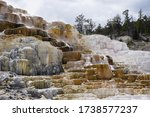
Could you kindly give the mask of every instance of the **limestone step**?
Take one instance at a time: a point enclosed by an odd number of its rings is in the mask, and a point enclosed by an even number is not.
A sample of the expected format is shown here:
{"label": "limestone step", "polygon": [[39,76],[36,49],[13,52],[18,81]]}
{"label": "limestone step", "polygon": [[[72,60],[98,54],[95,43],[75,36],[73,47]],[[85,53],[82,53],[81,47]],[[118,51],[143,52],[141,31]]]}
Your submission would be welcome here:
{"label": "limestone step", "polygon": [[81,85],[83,83],[87,82],[87,79],[83,78],[79,78],[81,79],[73,79],[73,84],[76,85]]}
{"label": "limestone step", "polygon": [[114,73],[114,77],[123,78],[125,75],[123,69],[116,69],[112,72]]}
{"label": "limestone step", "polygon": [[135,82],[137,80],[138,76],[137,74],[127,74],[126,76],[125,74],[125,79],[130,83]]}
{"label": "limestone step", "polygon": [[35,87],[37,89],[41,89],[50,88],[51,86],[51,80],[34,80],[36,81],[31,81],[28,85],[28,87]]}
{"label": "limestone step", "polygon": [[86,70],[84,69],[78,68],[80,69],[70,69],[66,71],[69,72],[76,72],[81,73],[85,73]]}
{"label": "limestone step", "polygon": [[91,93],[77,93],[75,94],[66,94],[58,95],[52,99],[56,100],[97,100],[100,98],[97,98],[97,96]]}
{"label": "limestone step", "polygon": [[87,74],[83,73],[71,73],[69,77],[70,79],[74,79],[85,78],[86,76],[85,75]]}
{"label": "limestone step", "polygon": [[65,64],[63,66],[65,70],[70,70],[79,69],[83,69],[84,68],[84,64],[85,64],[84,60],[81,60],[77,61],[69,61]]}
{"label": "limestone step", "polygon": [[149,86],[150,86],[150,80],[141,80],[137,82],[141,83],[142,85]]}
{"label": "limestone step", "polygon": [[66,85],[63,83],[52,83],[52,86],[54,87],[61,88],[62,88]]}
{"label": "limestone step", "polygon": [[126,88],[144,88],[145,86],[145,84],[137,83],[127,83],[126,86]]}
{"label": "limestone step", "polygon": [[50,76],[23,76],[25,77],[20,77],[25,81],[29,81],[42,80],[51,80],[53,78]]}
{"label": "limestone step", "polygon": [[84,83],[84,86],[88,89],[95,89],[102,88],[103,82],[102,81],[98,81],[92,80],[94,81],[91,81]]}
{"label": "limestone step", "polygon": [[64,94],[77,93],[83,93],[87,90],[85,86],[83,85],[67,85],[63,87],[63,90]]}
{"label": "limestone step", "polygon": [[62,62],[65,63],[67,63],[69,61],[77,61],[81,60],[81,56],[82,52],[80,51],[71,51],[67,52],[63,52],[63,58]]}
{"label": "limestone step", "polygon": [[108,64],[96,64],[94,65],[87,66],[85,67],[86,69],[89,68],[87,69],[91,68],[92,70],[92,68],[96,69],[95,74],[99,75],[98,76],[98,79],[101,80],[110,80],[113,76],[113,74]]}
{"label": "limestone step", "polygon": [[137,80],[150,80],[150,74],[141,74],[143,75],[139,75]]}

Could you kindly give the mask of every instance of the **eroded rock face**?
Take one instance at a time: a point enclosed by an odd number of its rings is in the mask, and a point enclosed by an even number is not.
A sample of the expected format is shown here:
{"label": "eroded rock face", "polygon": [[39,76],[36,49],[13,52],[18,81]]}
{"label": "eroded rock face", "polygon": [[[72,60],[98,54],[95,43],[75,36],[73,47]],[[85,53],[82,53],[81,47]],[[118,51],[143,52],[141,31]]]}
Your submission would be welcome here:
{"label": "eroded rock face", "polygon": [[49,24],[47,31],[50,36],[51,37],[58,40],[64,41],[68,43],[73,46],[74,49],[78,49],[79,47],[78,48],[79,44],[79,40],[77,40],[81,37],[80,36],[79,32],[76,30],[77,29],[69,24],[66,24],[62,22],[51,22],[53,23]]}
{"label": "eroded rock face", "polygon": [[43,18],[35,16],[31,17],[33,16],[29,16],[26,10],[19,9],[17,8],[12,7],[14,6],[8,5],[7,4],[7,3],[3,1],[0,1],[0,20],[2,20],[18,24],[24,24],[31,27],[41,28],[42,29],[46,28],[46,25],[47,23]]}
{"label": "eroded rock face", "polygon": [[[62,52],[56,48],[50,45],[50,43],[40,41],[35,38],[31,37],[27,37],[23,38],[19,38],[15,39],[12,41],[11,42],[7,41],[11,46],[9,50],[9,45],[7,49],[8,52],[6,53],[2,53],[2,55],[0,57],[0,69],[4,71],[9,71],[9,70],[16,73],[20,75],[50,75],[57,74],[63,71],[63,69],[61,65],[62,57]],[[4,47],[3,51],[6,51]],[[4,43],[3,41],[2,43]]]}

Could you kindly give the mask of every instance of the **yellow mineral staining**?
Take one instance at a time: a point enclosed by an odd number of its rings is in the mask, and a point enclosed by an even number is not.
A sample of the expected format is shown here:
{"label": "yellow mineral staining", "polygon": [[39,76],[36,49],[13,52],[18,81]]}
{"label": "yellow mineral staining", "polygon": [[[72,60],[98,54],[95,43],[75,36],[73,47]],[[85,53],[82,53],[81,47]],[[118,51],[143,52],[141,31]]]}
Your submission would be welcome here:
{"label": "yellow mineral staining", "polygon": [[95,64],[97,65],[93,65],[90,67],[96,68],[96,74],[98,75],[98,79],[100,79],[107,80],[112,78],[113,76],[113,74],[108,64]]}
{"label": "yellow mineral staining", "polygon": [[56,24],[51,24],[54,26],[50,29],[48,30],[50,31],[48,31],[51,36],[51,37],[59,39],[63,38],[62,39],[66,38],[64,39],[69,39],[69,40],[74,38],[73,35],[73,28],[70,24],[58,23],[54,23]]}
{"label": "yellow mineral staining", "polygon": [[129,83],[135,82],[138,76],[137,74],[130,74],[126,75],[126,76]]}
{"label": "yellow mineral staining", "polygon": [[113,71],[114,75],[114,77],[123,78],[124,77],[124,73],[123,69],[117,69]]}
{"label": "yellow mineral staining", "polygon": [[24,59],[19,59],[21,60],[16,61],[16,69],[18,70],[15,70],[19,73],[17,74],[20,74],[24,75],[30,73],[30,69],[31,71],[30,66],[30,62],[28,60]]}
{"label": "yellow mineral staining", "polygon": [[36,88],[36,89],[40,89],[49,88],[51,86],[51,82],[48,80],[37,80],[30,83],[31,88],[32,86]]}

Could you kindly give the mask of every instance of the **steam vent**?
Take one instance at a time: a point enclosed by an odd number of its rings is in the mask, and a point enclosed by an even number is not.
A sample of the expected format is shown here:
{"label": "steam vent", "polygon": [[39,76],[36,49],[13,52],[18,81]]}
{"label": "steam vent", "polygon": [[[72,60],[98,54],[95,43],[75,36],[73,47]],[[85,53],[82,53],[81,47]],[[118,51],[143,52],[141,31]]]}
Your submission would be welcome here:
{"label": "steam vent", "polygon": [[109,37],[102,35],[81,35],[74,26],[57,21],[55,22],[48,22],[41,17],[37,16],[30,16],[26,10],[15,8],[5,2],[0,0],[0,100],[25,100],[29,99],[32,100],[36,99],[65,100],[88,100],[111,99],[150,99],[150,51],[134,50],[130,50],[126,43],[115,40],[111,40]]}

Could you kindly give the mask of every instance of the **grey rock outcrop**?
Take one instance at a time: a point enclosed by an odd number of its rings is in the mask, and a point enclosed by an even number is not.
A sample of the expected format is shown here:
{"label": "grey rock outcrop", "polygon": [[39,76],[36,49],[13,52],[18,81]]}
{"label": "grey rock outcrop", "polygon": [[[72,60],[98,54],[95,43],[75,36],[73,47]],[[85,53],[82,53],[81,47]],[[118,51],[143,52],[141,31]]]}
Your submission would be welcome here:
{"label": "grey rock outcrop", "polygon": [[[61,66],[62,56],[62,52],[56,48],[52,46],[51,45],[49,42],[43,42],[35,38],[31,37],[27,37],[23,38],[19,38],[7,43],[11,43],[8,45],[11,45],[10,49],[8,49],[9,47],[7,49],[8,52],[4,52],[0,57],[0,70],[5,71],[9,71],[9,70],[18,74],[19,75],[49,75],[58,74],[62,72],[63,72],[63,67]],[[2,51],[6,51],[5,49]]]}

